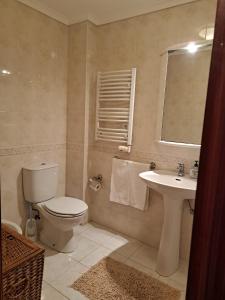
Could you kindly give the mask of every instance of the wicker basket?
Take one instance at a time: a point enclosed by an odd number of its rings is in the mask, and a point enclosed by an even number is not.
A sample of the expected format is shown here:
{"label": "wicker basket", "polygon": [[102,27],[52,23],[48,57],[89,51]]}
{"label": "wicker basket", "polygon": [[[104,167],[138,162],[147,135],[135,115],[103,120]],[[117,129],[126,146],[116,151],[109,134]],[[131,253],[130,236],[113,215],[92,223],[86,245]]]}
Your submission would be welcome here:
{"label": "wicker basket", "polygon": [[3,271],[3,300],[15,299],[18,300],[41,300],[41,291],[43,274],[44,258],[44,250],[37,245],[30,241],[7,226],[2,224],[2,249]]}

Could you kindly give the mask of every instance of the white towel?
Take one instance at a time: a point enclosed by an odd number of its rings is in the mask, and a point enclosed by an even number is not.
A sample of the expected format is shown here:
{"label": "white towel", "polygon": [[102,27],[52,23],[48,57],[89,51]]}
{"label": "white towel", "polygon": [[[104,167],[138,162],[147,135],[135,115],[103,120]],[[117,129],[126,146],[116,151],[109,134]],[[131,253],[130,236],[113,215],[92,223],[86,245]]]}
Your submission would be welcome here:
{"label": "white towel", "polygon": [[112,165],[111,185],[110,196],[110,201],[111,201],[126,205],[129,205],[129,190],[128,165],[128,161],[119,159],[113,158]]}
{"label": "white towel", "polygon": [[128,165],[129,169],[129,198],[130,206],[134,207],[138,209],[143,210],[147,209],[148,205],[147,196],[146,198],[147,187],[146,183],[139,177],[139,174],[144,171],[148,171],[149,170],[149,166],[148,164],[140,163],[129,161]]}
{"label": "white towel", "polygon": [[110,201],[119,203],[125,205],[131,206],[140,210],[144,210],[148,207],[148,203],[146,195],[147,187],[145,183],[141,179],[139,176],[139,173],[149,170],[149,165],[147,164],[140,163],[124,160],[113,158],[112,167],[111,186],[110,197]]}

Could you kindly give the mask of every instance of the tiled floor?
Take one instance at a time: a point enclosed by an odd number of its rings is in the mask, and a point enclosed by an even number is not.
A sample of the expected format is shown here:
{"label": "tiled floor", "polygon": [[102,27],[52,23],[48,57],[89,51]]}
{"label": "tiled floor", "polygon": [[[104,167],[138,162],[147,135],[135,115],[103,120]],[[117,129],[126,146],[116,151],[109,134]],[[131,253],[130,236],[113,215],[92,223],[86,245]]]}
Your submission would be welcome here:
{"label": "tiled floor", "polygon": [[46,253],[44,275],[44,282],[43,287],[42,300],[76,300],[87,299],[79,293],[70,288],[71,284],[92,266],[106,256],[110,256],[115,259],[127,264],[152,276],[168,284],[177,288],[182,291],[182,299],[185,299],[184,295],[186,283],[187,266],[183,263],[181,263],[179,270],[172,276],[165,278],[160,276],[154,271],[156,263],[157,252],[155,249],[145,245],[136,240],[130,238],[93,223],[90,223],[79,228],[78,245],[75,252],[68,254],[58,253],[50,249],[46,249]]}

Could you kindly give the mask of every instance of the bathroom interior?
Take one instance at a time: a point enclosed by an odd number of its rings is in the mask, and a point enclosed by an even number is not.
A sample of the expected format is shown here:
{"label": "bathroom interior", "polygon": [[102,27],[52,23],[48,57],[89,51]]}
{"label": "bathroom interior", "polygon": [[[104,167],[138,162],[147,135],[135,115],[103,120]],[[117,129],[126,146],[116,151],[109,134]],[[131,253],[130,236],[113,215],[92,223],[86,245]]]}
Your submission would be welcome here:
{"label": "bathroom interior", "polygon": [[[19,299],[65,300],[82,299],[185,299],[192,230],[202,130],[213,39],[217,0],[137,1],[109,1],[108,5],[104,1],[10,0],[0,0],[0,162],[1,184],[1,215],[4,226],[31,240],[45,251],[43,278],[41,273],[38,294],[28,299],[22,293],[29,291],[31,284],[26,284]],[[133,283],[134,278],[142,284],[141,289]]]}

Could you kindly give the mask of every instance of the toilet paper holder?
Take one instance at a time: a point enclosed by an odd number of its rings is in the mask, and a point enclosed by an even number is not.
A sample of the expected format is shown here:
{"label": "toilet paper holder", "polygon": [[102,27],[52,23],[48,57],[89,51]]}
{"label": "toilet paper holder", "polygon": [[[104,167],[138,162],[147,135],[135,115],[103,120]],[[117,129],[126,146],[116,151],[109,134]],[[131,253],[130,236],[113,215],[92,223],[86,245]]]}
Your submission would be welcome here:
{"label": "toilet paper holder", "polygon": [[100,174],[96,175],[98,176],[94,176],[89,179],[90,180],[92,180],[97,181],[102,184],[103,182],[103,176]]}
{"label": "toilet paper holder", "polygon": [[91,189],[95,192],[96,192],[103,188],[103,177],[100,173],[99,175],[91,177],[90,179],[89,177],[88,184],[89,188]]}

